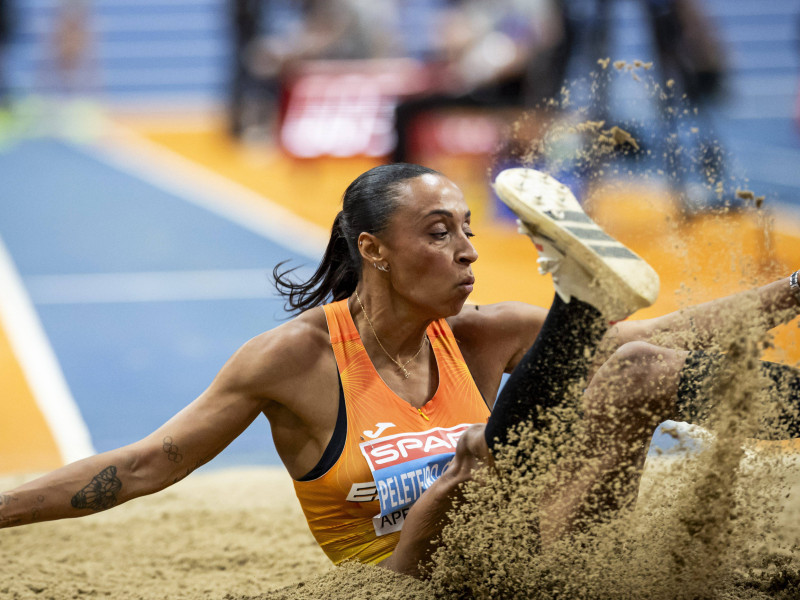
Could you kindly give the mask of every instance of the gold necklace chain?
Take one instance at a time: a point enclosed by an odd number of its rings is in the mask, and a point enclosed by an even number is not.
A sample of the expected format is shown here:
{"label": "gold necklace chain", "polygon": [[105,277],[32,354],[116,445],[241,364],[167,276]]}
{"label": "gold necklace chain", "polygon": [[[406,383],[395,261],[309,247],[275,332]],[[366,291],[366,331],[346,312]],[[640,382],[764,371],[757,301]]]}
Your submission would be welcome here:
{"label": "gold necklace chain", "polygon": [[379,346],[390,359],[403,372],[405,380],[409,378],[410,373],[406,368],[407,365],[417,358],[428,341],[427,335],[425,335],[418,351],[408,360],[402,364],[394,358],[391,355],[382,344],[369,318],[362,302],[361,301],[357,291],[355,291],[356,298],[360,306],[364,316],[368,323]]}

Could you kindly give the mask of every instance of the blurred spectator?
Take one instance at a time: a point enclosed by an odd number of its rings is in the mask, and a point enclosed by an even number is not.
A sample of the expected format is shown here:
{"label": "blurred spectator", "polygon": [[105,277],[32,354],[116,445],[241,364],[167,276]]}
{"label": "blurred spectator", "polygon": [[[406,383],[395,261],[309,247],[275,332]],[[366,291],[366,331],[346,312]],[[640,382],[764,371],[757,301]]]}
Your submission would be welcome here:
{"label": "blurred spectator", "polygon": [[[731,206],[740,203],[736,198],[723,198],[714,189],[716,183],[722,181],[725,167],[724,151],[716,135],[708,113],[713,102],[721,98],[725,73],[724,55],[712,25],[695,0],[648,0],[647,4],[660,70],[665,81],[673,80],[677,88],[676,93],[668,96],[661,110],[667,126],[666,146],[667,168],[676,191],[681,195],[686,215],[722,204]],[[687,141],[680,139],[677,99],[685,95],[691,107],[702,109],[697,137],[687,152],[681,145]]]}
{"label": "blurred spectator", "polygon": [[97,88],[95,65],[93,61],[91,30],[89,24],[91,9],[90,0],[60,0],[52,41],[54,62],[47,74],[48,80],[46,84],[65,96],[80,96],[89,94]]}
{"label": "blurred spectator", "polygon": [[[710,21],[695,0],[640,0],[648,22],[657,58],[656,64],[664,81],[672,79],[692,103],[699,104],[718,98],[723,88],[722,84],[725,72],[725,59],[723,50]],[[563,84],[569,63],[576,59],[583,47],[589,68],[594,68],[597,60],[609,58],[609,36],[612,26],[612,12],[614,0],[557,0],[564,34],[552,54],[552,71],[555,75],[551,85],[543,87],[542,91],[552,90],[554,96]],[[602,109],[608,108],[608,101],[599,102]]]}
{"label": "blurred spectator", "polygon": [[[242,122],[246,110],[240,91],[246,84],[256,88],[257,116],[254,120],[264,125],[273,119],[278,97],[281,80],[288,71],[302,61],[325,59],[362,59],[388,55],[397,52],[396,38],[389,33],[394,14],[394,3],[389,1],[375,2],[370,0],[247,0],[236,0],[242,7],[237,13],[237,58],[232,107],[232,133],[241,135],[247,124]],[[271,24],[276,19],[281,26],[258,28],[257,22]],[[272,18],[281,14],[279,19]]]}
{"label": "blurred spectator", "polygon": [[230,133],[235,137],[240,137],[244,131],[248,122],[259,120],[251,116],[253,99],[259,97],[259,82],[253,75],[247,64],[248,50],[253,42],[257,39],[260,33],[262,13],[269,0],[231,0],[230,4],[233,29],[232,33],[234,46],[233,58],[234,62],[232,78],[230,86],[229,108],[229,123]]}
{"label": "blurred spectator", "polygon": [[[640,0],[648,23],[656,55],[655,63],[661,77],[662,88],[669,92],[656,98],[664,132],[657,137],[664,146],[661,153],[666,157],[666,170],[670,175],[670,181],[684,200],[686,209],[691,212],[719,204],[721,199],[715,197],[714,183],[723,179],[724,152],[715,136],[707,111],[697,111],[703,121],[699,137],[691,141],[682,139],[678,120],[687,118],[678,104],[686,100],[692,108],[707,108],[722,95],[726,70],[724,52],[710,21],[695,0]],[[558,0],[561,10],[564,35],[561,46],[555,49],[553,70],[563,78],[571,62],[578,59],[582,47],[589,68],[596,68],[596,60],[609,58],[609,36],[611,29],[613,0]],[[611,106],[608,85],[600,85],[595,88],[592,119],[609,122]]]}
{"label": "blurred spectator", "polygon": [[541,93],[537,58],[540,52],[555,46],[563,34],[556,8],[551,0],[453,0],[441,16],[440,41],[430,65],[436,85],[426,93],[401,102],[396,111],[396,124],[397,142],[392,157],[393,161],[402,162],[409,160],[409,138],[413,121],[426,111],[464,107],[529,107]]}
{"label": "blurred spectator", "polygon": [[718,98],[722,91],[726,67],[724,53],[711,22],[695,0],[646,0],[647,7],[660,64],[665,76],[680,80],[682,89],[693,103],[701,104]]}

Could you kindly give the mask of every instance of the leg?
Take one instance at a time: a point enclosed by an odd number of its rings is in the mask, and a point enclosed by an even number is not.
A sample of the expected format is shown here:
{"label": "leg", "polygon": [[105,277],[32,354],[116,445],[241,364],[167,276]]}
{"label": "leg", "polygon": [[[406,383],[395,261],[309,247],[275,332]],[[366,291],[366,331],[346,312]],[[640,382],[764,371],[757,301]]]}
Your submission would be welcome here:
{"label": "leg", "polygon": [[632,342],[622,346],[595,373],[583,396],[583,415],[579,441],[555,467],[560,481],[543,498],[540,522],[540,529],[543,542],[553,542],[565,534],[592,522],[603,521],[616,515],[621,510],[633,505],[636,499],[649,441],[658,424],[676,416],[676,395],[687,352],[669,350],[642,342]]}
{"label": "leg", "polygon": [[569,391],[581,389],[588,366],[588,360],[594,353],[607,328],[607,323],[599,311],[588,304],[575,300],[567,304],[556,296],[540,333],[532,346],[512,373],[497,399],[492,413],[486,427],[486,438],[488,446],[494,453],[499,446],[508,444],[509,433],[519,423],[532,421],[535,429],[543,428],[545,411],[563,403]]}
{"label": "leg", "polygon": [[[653,302],[658,292],[658,276],[642,259],[600,230],[584,212],[568,189],[553,179],[529,169],[509,169],[496,178],[495,188],[499,196],[518,216],[539,250],[540,271],[552,273],[557,296],[536,341],[512,374],[498,399],[486,427],[486,443],[492,452],[509,441],[509,432],[522,422],[531,422],[535,431],[544,428],[544,412],[562,403],[569,393],[579,393],[594,354],[611,320],[624,318],[636,310]],[[630,356],[644,349],[632,346],[616,353],[594,376],[586,397],[586,422],[589,433],[598,443],[584,445],[595,457],[587,461],[582,454],[572,457],[572,464],[549,505],[553,510],[552,524],[540,523],[543,532],[549,528],[554,536],[565,530],[583,509],[587,495],[598,479],[622,461],[630,441],[643,426],[619,433],[604,426],[608,421],[602,410],[593,409],[604,397],[600,391],[601,383],[611,378],[612,370],[640,368],[642,363],[631,360]],[[610,444],[600,443],[607,434],[611,436]],[[605,455],[603,445],[609,445],[612,451]],[[650,371],[657,365],[643,364]],[[646,387],[638,386],[638,391],[643,394]],[[542,514],[548,521],[546,508]],[[517,460],[526,460],[524,453]]]}
{"label": "leg", "polygon": [[445,472],[416,502],[406,517],[400,539],[392,556],[380,564],[394,571],[418,577],[421,573],[421,566],[427,563],[435,547],[434,543],[447,522],[446,515],[458,497],[461,484],[470,480],[475,469],[479,466],[491,462],[493,452],[508,441],[508,433],[520,423],[532,420],[537,428],[545,421],[543,411],[559,404],[569,388],[584,379],[592,351],[601,339],[607,327],[607,322],[598,311],[589,305],[574,299],[568,305],[556,296],[540,335],[507,381],[486,426],[476,425],[467,430],[459,441],[454,459]]}
{"label": "leg", "polygon": [[611,320],[625,318],[637,309],[653,302],[658,293],[658,276],[642,259],[602,231],[584,212],[568,188],[547,175],[528,169],[509,169],[499,174],[495,182],[495,189],[500,197],[520,218],[523,229],[531,236],[539,252],[540,272],[552,272],[557,295],[536,341],[512,374],[497,401],[486,428],[487,443],[492,452],[508,441],[508,433],[519,423],[533,420],[533,428],[542,428],[541,413],[563,403],[570,389],[580,389],[591,359]]}
{"label": "leg", "polygon": [[[598,369],[584,395],[583,437],[572,455],[562,459],[556,469],[561,479],[543,501],[540,528],[543,541],[553,541],[588,522],[609,519],[635,503],[649,441],[655,428],[666,419],[679,419],[694,423],[704,419],[713,405],[705,392],[721,367],[721,356],[702,353],[671,350],[643,342],[632,342],[622,346]],[[780,364],[761,362],[760,369],[772,396],[780,400],[775,418],[793,437],[800,433],[800,420],[794,409],[800,404],[800,371]],[[759,439],[772,439],[776,437],[768,432],[758,435]]]}

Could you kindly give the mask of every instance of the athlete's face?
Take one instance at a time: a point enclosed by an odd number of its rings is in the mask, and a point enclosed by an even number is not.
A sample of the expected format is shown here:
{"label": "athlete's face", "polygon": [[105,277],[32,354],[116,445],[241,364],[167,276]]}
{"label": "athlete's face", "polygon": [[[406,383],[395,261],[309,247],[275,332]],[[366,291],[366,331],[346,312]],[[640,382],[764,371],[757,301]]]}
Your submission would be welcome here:
{"label": "athlete's face", "polygon": [[473,288],[474,278],[471,265],[479,257],[469,238],[473,236],[470,225],[471,214],[460,189],[448,179],[438,175],[426,174],[404,182],[396,210],[387,227],[380,236],[387,253],[385,257],[390,267],[390,275],[395,291],[414,304],[428,309],[437,317],[451,316],[459,312]]}

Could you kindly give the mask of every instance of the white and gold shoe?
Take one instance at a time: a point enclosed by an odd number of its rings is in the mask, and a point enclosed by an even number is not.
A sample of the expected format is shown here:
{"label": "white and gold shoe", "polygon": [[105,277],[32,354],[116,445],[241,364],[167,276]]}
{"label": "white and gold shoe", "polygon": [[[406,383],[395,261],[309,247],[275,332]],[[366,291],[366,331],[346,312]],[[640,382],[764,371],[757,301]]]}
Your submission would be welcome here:
{"label": "white and gold shoe", "polygon": [[500,172],[492,185],[500,198],[519,218],[520,232],[531,236],[539,252],[539,273],[551,273],[556,291],[566,303],[574,297],[596,307],[611,321],[620,321],[640,309],[651,305],[657,298],[660,284],[657,273],[640,257],[603,231],[583,210],[569,188],[547,174],[529,168],[512,168]]}

